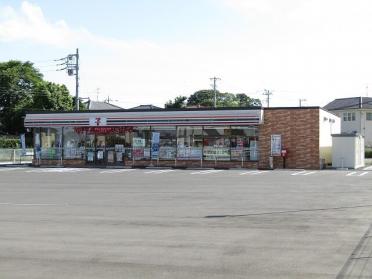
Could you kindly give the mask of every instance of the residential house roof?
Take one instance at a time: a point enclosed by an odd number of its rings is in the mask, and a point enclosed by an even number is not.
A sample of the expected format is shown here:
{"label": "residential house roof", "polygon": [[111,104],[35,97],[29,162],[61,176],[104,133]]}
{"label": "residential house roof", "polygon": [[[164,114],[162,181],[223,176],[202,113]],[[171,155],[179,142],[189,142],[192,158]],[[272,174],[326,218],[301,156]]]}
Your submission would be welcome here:
{"label": "residential house roof", "polygon": [[122,110],[123,108],[106,102],[102,102],[89,100],[86,104],[87,104],[88,110]]}
{"label": "residential house roof", "polygon": [[129,109],[132,110],[139,110],[137,109],[144,110],[149,110],[158,109],[162,109],[162,108],[155,106],[151,104],[147,105],[140,105]]}
{"label": "residential house roof", "polygon": [[329,111],[334,110],[355,109],[365,108],[368,109],[372,109],[372,98],[368,97],[353,97],[349,98],[344,98],[336,99],[333,101],[327,104],[324,108]]}

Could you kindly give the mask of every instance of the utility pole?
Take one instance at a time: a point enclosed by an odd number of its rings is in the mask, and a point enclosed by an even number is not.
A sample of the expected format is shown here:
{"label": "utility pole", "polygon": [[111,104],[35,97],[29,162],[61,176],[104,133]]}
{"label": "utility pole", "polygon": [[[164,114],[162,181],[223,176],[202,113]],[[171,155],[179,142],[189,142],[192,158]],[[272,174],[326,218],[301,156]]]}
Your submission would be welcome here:
{"label": "utility pole", "polygon": [[219,80],[221,80],[221,78],[215,77],[209,79],[212,80],[213,80],[213,84],[214,98],[214,108],[216,108],[217,104],[216,92],[217,82]]}
{"label": "utility pole", "polygon": [[299,102],[299,107],[302,107],[302,102],[308,101],[305,99],[301,99],[300,97]]}
{"label": "utility pole", "polygon": [[76,85],[75,90],[76,90],[75,95],[75,110],[79,111],[79,49],[77,48],[75,54],[70,54],[63,58],[55,60],[56,61],[64,61],[63,63],[59,64],[56,65],[59,66],[64,66],[63,68],[59,69],[57,69],[57,71],[61,71],[66,70],[67,74],[70,76],[76,75],[75,76]]}
{"label": "utility pole", "polygon": [[78,112],[79,110],[79,50],[77,47],[75,56],[76,58],[75,71],[76,71],[75,75],[76,81],[76,88],[75,103],[75,107]]}
{"label": "utility pole", "polygon": [[265,89],[263,95],[266,95],[267,101],[267,106],[269,109],[270,105],[270,96],[274,94],[269,90]]}

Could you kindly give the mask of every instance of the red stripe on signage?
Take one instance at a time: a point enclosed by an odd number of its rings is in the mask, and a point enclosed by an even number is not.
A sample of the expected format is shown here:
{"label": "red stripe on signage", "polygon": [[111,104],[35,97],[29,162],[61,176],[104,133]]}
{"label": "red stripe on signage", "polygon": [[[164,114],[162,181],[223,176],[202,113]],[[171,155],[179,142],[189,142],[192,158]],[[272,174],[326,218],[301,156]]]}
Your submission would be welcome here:
{"label": "red stripe on signage", "polygon": [[[134,120],[139,119],[137,120],[150,119],[170,119],[168,120],[187,118],[187,119],[191,118],[195,119],[198,118],[202,119],[225,118],[258,118],[258,116],[256,115],[221,115],[193,116],[189,116],[186,115],[182,116],[156,116],[134,117],[129,118],[121,117],[108,117],[107,120]],[[89,118],[36,118],[28,120],[31,121],[75,121],[73,120],[80,121],[89,121]]]}

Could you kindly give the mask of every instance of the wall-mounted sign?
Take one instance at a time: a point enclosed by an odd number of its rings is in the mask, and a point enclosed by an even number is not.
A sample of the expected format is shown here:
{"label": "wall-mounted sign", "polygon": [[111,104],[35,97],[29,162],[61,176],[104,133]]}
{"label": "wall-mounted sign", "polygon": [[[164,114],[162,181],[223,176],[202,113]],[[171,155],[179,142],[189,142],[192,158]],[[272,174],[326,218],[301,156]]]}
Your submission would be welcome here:
{"label": "wall-mounted sign", "polygon": [[282,140],[281,135],[271,135],[271,156],[281,156],[282,142]]}
{"label": "wall-mounted sign", "polygon": [[89,125],[92,126],[106,126],[107,124],[107,118],[103,117],[90,117],[89,120]]}
{"label": "wall-mounted sign", "polygon": [[123,134],[126,132],[131,132],[133,131],[133,127],[75,127],[74,129],[76,133],[81,134],[85,133],[90,134]]}

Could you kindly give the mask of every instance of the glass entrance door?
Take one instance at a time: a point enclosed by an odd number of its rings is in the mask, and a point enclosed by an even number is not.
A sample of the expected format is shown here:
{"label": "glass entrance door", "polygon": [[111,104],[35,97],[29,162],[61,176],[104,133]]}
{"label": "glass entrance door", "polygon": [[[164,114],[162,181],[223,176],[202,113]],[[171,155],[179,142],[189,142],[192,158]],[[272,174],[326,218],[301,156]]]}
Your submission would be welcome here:
{"label": "glass entrance door", "polygon": [[106,149],[107,165],[118,165],[116,166],[124,165],[125,145],[126,140],[125,139],[125,135],[122,135],[114,134],[112,135],[107,135],[106,138]]}
{"label": "glass entrance door", "polygon": [[105,165],[106,163],[106,153],[105,155],[106,149],[106,140],[105,135],[96,135],[96,148],[95,152],[96,162],[95,160],[96,165]]}

